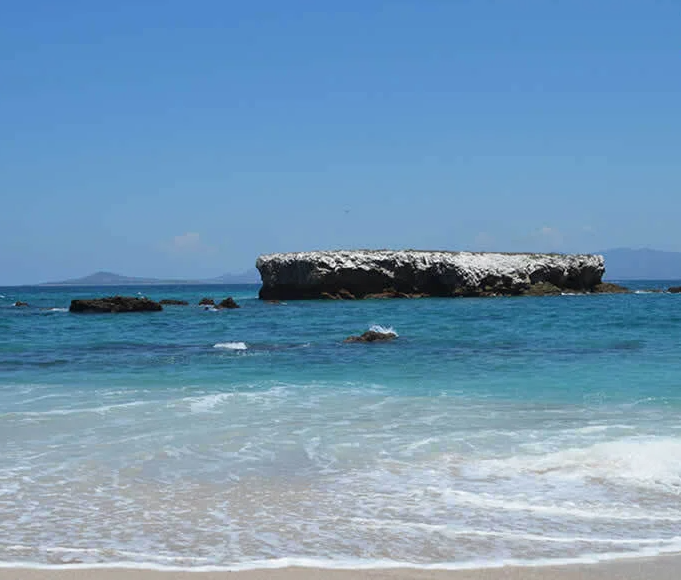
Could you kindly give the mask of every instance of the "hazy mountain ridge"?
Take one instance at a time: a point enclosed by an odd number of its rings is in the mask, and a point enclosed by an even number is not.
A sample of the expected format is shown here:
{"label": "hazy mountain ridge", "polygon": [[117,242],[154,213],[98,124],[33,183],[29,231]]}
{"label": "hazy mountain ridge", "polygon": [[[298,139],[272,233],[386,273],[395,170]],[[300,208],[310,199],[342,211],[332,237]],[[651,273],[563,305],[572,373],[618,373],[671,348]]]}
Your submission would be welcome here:
{"label": "hazy mountain ridge", "polygon": [[646,248],[639,249],[625,248],[616,248],[599,252],[604,256],[606,270],[604,278],[611,280],[681,280],[681,252],[673,252],[657,250]]}
{"label": "hazy mountain ridge", "polygon": [[42,283],[41,286],[114,286],[137,285],[194,285],[217,284],[260,284],[260,275],[256,269],[251,269],[239,274],[227,273],[215,278],[205,279],[163,279],[139,277],[131,277],[118,274],[112,272],[100,271],[83,277],[59,281]]}
{"label": "hazy mountain ridge", "polygon": [[[604,278],[610,280],[644,279],[655,280],[681,280],[681,252],[674,252],[649,249],[615,248],[598,252],[604,256],[606,271]],[[179,284],[190,285],[213,284],[260,284],[261,280],[259,272],[254,268],[238,274],[227,273],[217,277],[208,279],[163,279],[139,277],[130,277],[110,272],[100,271],[84,277],[40,284],[44,286],[113,286],[136,285],[168,285]]]}

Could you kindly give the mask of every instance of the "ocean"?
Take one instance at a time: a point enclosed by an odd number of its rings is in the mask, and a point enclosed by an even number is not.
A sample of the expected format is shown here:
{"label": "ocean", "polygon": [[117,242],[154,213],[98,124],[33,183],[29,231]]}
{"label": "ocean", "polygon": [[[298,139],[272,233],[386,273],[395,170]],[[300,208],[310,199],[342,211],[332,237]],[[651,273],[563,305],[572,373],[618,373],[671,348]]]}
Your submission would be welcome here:
{"label": "ocean", "polygon": [[[343,568],[403,565],[454,568],[589,561],[681,551],[681,295],[649,293],[533,298],[502,298],[260,302],[257,286],[0,288],[0,564],[5,565],[130,565],[153,568],[240,569],[291,564]],[[189,300],[190,306],[168,306],[159,313],[79,315],[67,311],[71,299],[115,294]],[[346,344],[342,340],[376,325],[394,328],[400,337],[384,344]],[[207,311],[196,304],[205,295],[217,300],[233,295],[240,310]],[[638,290],[671,286],[672,281],[628,283]],[[28,308],[13,307],[16,299],[30,303]]]}

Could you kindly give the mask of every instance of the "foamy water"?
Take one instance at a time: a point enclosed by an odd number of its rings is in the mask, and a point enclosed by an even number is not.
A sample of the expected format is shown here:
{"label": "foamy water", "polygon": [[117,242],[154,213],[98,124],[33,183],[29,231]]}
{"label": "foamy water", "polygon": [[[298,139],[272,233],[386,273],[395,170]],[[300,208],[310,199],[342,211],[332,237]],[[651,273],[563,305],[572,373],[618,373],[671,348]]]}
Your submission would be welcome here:
{"label": "foamy water", "polygon": [[[25,565],[128,565],[174,569],[236,569],[298,565],[357,568],[402,565],[449,568],[592,561],[681,550],[681,429],[679,425],[681,367],[674,345],[681,343],[672,295],[529,299],[309,302],[273,307],[256,301],[251,294],[235,295],[243,308],[229,315],[204,316],[199,308],[172,309],[151,315],[89,316],[32,316],[47,308],[65,309],[57,291],[27,296],[36,310],[4,308],[0,313],[8,340],[0,346],[0,442],[0,562]],[[400,339],[386,344],[344,345],[343,339],[378,324],[383,332],[399,329]],[[206,289],[165,291],[196,304]]]}
{"label": "foamy water", "polygon": [[247,345],[243,342],[227,342],[223,343],[217,343],[212,347],[214,348],[230,350],[247,350]]}

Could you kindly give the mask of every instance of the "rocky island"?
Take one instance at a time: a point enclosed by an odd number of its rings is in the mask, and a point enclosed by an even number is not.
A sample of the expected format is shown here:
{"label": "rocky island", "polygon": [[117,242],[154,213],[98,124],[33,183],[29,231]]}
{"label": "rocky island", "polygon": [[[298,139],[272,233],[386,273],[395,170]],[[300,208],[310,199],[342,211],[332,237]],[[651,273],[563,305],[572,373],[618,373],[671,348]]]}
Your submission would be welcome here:
{"label": "rocky island", "polygon": [[258,296],[264,300],[279,300],[332,298],[336,299],[432,296],[436,297],[542,295],[557,294],[564,292],[589,292],[610,291],[601,282],[605,269],[603,256],[582,254],[494,253],[427,251],[358,250],[354,251],[324,251],[260,255],[256,263],[263,283]]}

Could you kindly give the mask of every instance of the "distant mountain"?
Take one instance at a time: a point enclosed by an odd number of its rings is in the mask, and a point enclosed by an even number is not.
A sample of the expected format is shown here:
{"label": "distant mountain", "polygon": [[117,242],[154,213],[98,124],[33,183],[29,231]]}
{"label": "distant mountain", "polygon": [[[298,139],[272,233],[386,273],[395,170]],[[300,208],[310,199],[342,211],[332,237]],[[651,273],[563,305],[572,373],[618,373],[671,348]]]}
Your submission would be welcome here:
{"label": "distant mountain", "polygon": [[216,278],[210,279],[204,282],[206,283],[229,284],[261,284],[261,278],[258,269],[253,268],[239,274],[226,273]]}
{"label": "distant mountain", "polygon": [[232,274],[228,273],[216,278],[204,280],[180,279],[163,279],[136,277],[129,277],[110,272],[102,271],[97,272],[84,277],[55,282],[48,282],[40,285],[45,286],[114,286],[137,285],[166,285],[179,284],[192,285],[215,284],[255,284],[260,283],[260,277],[259,272],[255,269],[251,269],[239,274]]}
{"label": "distant mountain", "polygon": [[654,280],[681,280],[681,253],[646,249],[617,248],[599,252],[604,256],[606,271],[605,278],[611,280],[643,279]]}
{"label": "distant mountain", "polygon": [[[604,256],[606,269],[605,278],[609,280],[645,279],[652,280],[681,280],[681,252],[671,252],[649,249],[616,248],[598,252]],[[227,273],[215,278],[202,280],[184,279],[161,279],[125,276],[110,272],[101,271],[79,278],[41,284],[45,286],[106,286],[184,284],[189,285],[212,284],[260,284],[261,280],[259,272],[254,268],[238,274]]]}
{"label": "distant mountain", "polygon": [[148,284],[157,283],[160,281],[150,278],[128,277],[109,272],[101,271],[79,278],[66,280],[57,282],[49,282],[42,285],[116,285],[139,284]]}

